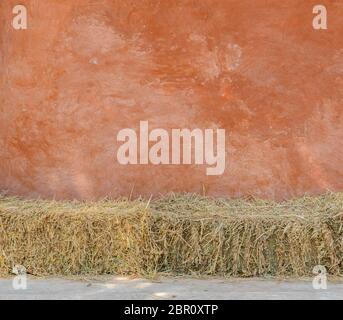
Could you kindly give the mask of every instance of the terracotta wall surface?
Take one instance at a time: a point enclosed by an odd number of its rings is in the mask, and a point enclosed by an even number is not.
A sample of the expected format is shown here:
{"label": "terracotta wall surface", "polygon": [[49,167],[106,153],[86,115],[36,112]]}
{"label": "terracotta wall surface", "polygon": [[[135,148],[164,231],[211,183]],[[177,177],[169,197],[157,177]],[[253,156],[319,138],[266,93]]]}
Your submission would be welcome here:
{"label": "terracotta wall surface", "polygon": [[[279,199],[343,189],[343,0],[143,0],[138,1],[116,0],[1,0],[0,5],[0,189],[15,194],[33,197],[93,199],[106,196],[151,195],[168,192],[205,192],[209,195],[237,197],[251,195],[264,198]],[[222,176],[206,176],[206,165],[120,165],[116,158],[118,131],[123,128],[138,128],[140,120],[147,120],[152,128],[223,128],[227,131],[226,150],[227,154],[226,169]],[[312,8],[319,2],[328,8],[328,30],[314,30],[312,26],[313,15]],[[28,11],[28,30],[14,30],[11,24],[13,17],[12,8],[17,4],[24,4]]]}

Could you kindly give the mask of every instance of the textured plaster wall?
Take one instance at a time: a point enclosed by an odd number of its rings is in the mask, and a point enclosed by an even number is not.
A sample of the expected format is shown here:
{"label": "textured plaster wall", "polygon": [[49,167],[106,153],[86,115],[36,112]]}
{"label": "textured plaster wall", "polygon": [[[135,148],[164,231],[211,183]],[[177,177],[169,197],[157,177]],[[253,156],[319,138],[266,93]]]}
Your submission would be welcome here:
{"label": "textured plaster wall", "polygon": [[[330,0],[196,0],[160,1],[94,0],[1,0],[0,8],[0,188],[18,195],[86,199],[133,194],[149,196],[170,191],[205,192],[210,195],[239,197],[245,195],[281,199],[306,194],[316,194],[328,190],[343,190],[343,1]],[[205,176],[206,166],[122,166],[116,161],[117,133],[122,128],[138,128],[140,120],[148,120],[151,128],[224,128],[227,133],[227,158],[225,174],[219,176]],[[328,30],[313,30],[312,25],[312,7],[319,2],[328,8]],[[16,31],[11,27],[12,9],[17,4],[24,4],[28,10],[28,29]]]}

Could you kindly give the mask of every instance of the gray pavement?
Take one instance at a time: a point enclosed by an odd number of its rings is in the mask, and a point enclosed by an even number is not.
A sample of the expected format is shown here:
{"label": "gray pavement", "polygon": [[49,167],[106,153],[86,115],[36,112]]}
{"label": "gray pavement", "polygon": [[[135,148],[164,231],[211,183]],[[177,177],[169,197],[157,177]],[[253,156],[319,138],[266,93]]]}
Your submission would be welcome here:
{"label": "gray pavement", "polygon": [[23,299],[71,299],[75,300],[102,299],[109,300],[123,299],[127,300],[148,299],[166,299],[170,300],[185,299],[189,300],[198,299],[208,300],[213,299],[227,300],[238,299],[271,299],[343,299],[343,280],[327,281],[327,289],[313,289],[312,280],[282,280],[284,281],[253,279],[212,279],[166,278],[156,280],[134,279],[122,277],[101,277],[90,280],[42,279],[27,278],[27,290],[14,290],[13,285],[13,278],[5,279],[0,279],[0,299],[4,300]]}

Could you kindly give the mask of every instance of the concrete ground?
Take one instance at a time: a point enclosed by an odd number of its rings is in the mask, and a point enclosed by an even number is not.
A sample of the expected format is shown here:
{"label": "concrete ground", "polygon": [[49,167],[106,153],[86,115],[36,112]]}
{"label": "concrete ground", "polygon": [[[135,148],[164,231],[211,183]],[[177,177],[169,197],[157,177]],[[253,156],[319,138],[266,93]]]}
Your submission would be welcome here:
{"label": "concrete ground", "polygon": [[240,299],[343,299],[343,281],[328,281],[326,289],[313,289],[312,280],[285,280],[237,279],[230,280],[224,279],[205,279],[165,278],[158,280],[133,279],[121,277],[103,277],[91,280],[42,279],[27,278],[27,290],[14,290],[13,285],[13,279],[6,279],[0,280],[0,299],[4,300],[23,299],[72,299],[76,300],[99,299],[111,300],[122,299],[126,300],[165,299],[172,300],[185,299],[189,300],[200,299],[208,300],[213,299],[225,300]]}

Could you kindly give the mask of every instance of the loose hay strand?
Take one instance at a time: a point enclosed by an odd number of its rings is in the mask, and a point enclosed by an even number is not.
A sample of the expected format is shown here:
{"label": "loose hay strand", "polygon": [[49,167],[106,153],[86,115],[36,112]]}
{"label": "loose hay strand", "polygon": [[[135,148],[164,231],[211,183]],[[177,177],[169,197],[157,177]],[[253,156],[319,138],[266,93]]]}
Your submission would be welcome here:
{"label": "loose hay strand", "polygon": [[280,203],[255,199],[212,199],[204,196],[172,194],[158,199],[145,199],[132,200],[124,199],[92,202],[31,200],[0,196],[0,275],[6,275],[10,273],[14,265],[23,265],[29,273],[36,275],[69,275],[130,274],[149,276],[158,273],[168,273],[176,275],[201,275],[249,277],[258,276],[311,276],[314,265],[323,264],[330,274],[341,276],[343,271],[343,193],[329,193],[318,197],[305,197]]}

